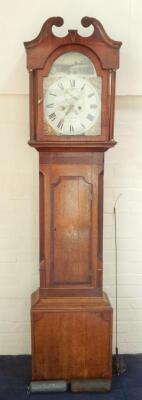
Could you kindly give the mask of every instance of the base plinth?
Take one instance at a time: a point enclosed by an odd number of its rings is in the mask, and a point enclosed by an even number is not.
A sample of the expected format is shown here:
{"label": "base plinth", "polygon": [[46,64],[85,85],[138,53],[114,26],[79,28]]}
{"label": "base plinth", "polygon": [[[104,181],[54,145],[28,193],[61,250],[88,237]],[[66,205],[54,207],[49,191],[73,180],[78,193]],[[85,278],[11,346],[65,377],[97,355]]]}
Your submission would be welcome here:
{"label": "base plinth", "polygon": [[[86,391],[97,391],[93,382],[101,379],[106,383],[109,379],[109,385],[103,384],[102,391],[109,391],[112,374],[112,309],[107,297],[104,293],[102,297],[72,297],[74,298],[64,297],[40,298],[37,293],[32,295],[32,308],[31,312],[32,326],[32,377],[33,381],[58,380],[65,380],[71,383],[71,391],[85,391],[86,386],[88,388]],[[90,386],[90,390],[88,384],[92,386]]]}

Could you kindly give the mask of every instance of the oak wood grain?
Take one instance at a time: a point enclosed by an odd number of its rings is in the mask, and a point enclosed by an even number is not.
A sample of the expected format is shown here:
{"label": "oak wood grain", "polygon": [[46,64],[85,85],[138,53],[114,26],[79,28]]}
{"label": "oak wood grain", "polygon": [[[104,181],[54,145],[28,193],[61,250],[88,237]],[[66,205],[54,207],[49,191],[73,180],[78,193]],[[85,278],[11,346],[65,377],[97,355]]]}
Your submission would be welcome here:
{"label": "oak wood grain", "polygon": [[[32,380],[64,379],[70,380],[75,379],[111,379],[112,375],[112,308],[106,295],[103,291],[103,188],[104,152],[115,145],[114,134],[114,124],[116,71],[119,67],[119,50],[122,43],[111,39],[105,31],[102,25],[97,19],[90,17],[83,17],[81,23],[84,28],[93,25],[93,33],[89,36],[81,36],[77,30],[69,30],[65,36],[59,37],[52,33],[53,25],[60,28],[64,22],[61,17],[52,17],[45,22],[38,36],[29,42],[24,43],[27,55],[27,66],[30,76],[30,137],[29,144],[39,151],[39,182],[40,272],[40,288],[32,295],[31,304],[32,367]],[[67,135],[61,136],[45,134],[43,112],[43,79],[49,74],[55,59],[66,52],[80,52],[89,58],[93,64],[97,74],[101,79],[102,84],[101,101],[101,133],[97,135]]]}
{"label": "oak wood grain", "polygon": [[73,379],[96,378],[102,377],[111,379],[112,370],[111,355],[112,309],[105,295],[101,298],[95,300],[91,298],[70,298],[67,302],[66,298],[51,299],[39,300],[32,309],[33,355],[32,363],[33,369],[33,380],[56,379],[65,379],[69,380]]}

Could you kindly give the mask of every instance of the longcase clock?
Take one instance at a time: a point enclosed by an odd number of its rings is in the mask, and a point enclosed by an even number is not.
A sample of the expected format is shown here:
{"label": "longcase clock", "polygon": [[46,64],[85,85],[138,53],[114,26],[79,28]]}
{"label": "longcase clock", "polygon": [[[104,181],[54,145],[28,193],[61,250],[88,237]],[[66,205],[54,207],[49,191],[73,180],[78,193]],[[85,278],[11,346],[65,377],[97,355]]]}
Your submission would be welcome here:
{"label": "longcase clock", "polygon": [[31,318],[32,326],[32,377],[33,381],[63,380],[69,383],[73,391],[90,390],[109,390],[111,386],[112,368],[112,308],[107,296],[103,291],[102,284],[103,265],[102,260],[103,238],[103,186],[104,152],[115,145],[113,137],[115,90],[115,78],[116,70],[119,66],[119,49],[122,43],[109,38],[100,22],[94,18],[84,17],[81,22],[84,28],[93,25],[93,33],[89,36],[80,36],[76,30],[69,30],[67,35],[63,37],[57,37],[52,31],[53,24],[58,27],[63,26],[63,19],[59,17],[47,19],[36,39],[25,43],[27,55],[27,65],[30,76],[30,139],[29,144],[39,150],[40,216],[40,287],[32,296]]}

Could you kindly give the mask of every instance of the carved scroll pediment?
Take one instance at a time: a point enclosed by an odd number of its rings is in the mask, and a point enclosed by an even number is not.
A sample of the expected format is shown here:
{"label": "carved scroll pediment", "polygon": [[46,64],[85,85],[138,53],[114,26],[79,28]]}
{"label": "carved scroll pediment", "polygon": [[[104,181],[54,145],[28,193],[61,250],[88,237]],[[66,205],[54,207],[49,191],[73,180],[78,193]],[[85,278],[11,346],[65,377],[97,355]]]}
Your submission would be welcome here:
{"label": "carved scroll pediment", "polygon": [[30,41],[24,43],[27,51],[28,57],[28,69],[34,69],[43,68],[46,61],[50,54],[57,49],[63,45],[65,51],[65,46],[70,46],[74,44],[88,48],[96,54],[100,61],[103,69],[115,69],[119,67],[119,56],[118,52],[122,42],[112,40],[107,34],[104,29],[101,23],[97,19],[90,17],[86,16],[82,18],[81,23],[82,27],[86,29],[91,26],[93,27],[93,32],[87,36],[85,31],[85,36],[81,34],[76,30],[69,30],[64,36],[60,36],[56,35],[53,31],[53,27],[60,28],[64,26],[64,21],[62,17],[57,16],[47,19],[43,25],[39,34],[36,38]]}
{"label": "carved scroll pediment", "polygon": [[[95,18],[84,16],[81,21],[81,25],[85,28],[87,28],[91,26],[91,24],[94,28],[93,32],[90,36],[95,38],[93,39],[98,40],[107,44],[108,46],[118,48],[121,46],[121,42],[112,40],[107,34],[104,29],[102,24]],[[62,17],[56,16],[58,17],[52,17],[46,20],[42,27],[40,32],[38,36],[34,39],[32,41],[26,42],[24,44],[26,48],[33,47],[48,39],[51,35],[51,37],[55,37],[59,39],[61,39],[61,37],[59,37],[54,34],[52,28],[54,27],[52,26],[61,27],[64,25],[64,20]],[[77,30],[68,30],[68,34],[63,38],[70,37],[71,42],[75,42],[79,38],[84,38],[84,40],[88,40],[89,36],[81,36],[78,32]]]}

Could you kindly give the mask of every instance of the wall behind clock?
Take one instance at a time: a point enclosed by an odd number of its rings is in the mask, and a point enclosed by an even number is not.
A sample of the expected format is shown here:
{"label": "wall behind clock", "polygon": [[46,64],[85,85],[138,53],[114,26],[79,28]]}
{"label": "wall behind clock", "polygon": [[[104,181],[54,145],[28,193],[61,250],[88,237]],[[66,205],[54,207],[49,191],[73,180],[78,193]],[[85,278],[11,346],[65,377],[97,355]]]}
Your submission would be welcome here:
{"label": "wall behind clock", "polygon": [[95,16],[102,22],[108,34],[114,39],[123,41],[123,46],[121,52],[121,68],[117,75],[117,91],[115,137],[118,142],[117,146],[105,154],[105,193],[104,216],[104,285],[114,305],[115,296],[114,275],[115,251],[114,246],[114,230],[113,207],[117,196],[122,193],[117,204],[118,230],[119,302],[119,347],[121,352],[133,353],[142,351],[142,247],[141,243],[142,231],[142,136],[142,79],[141,75],[142,67],[142,38],[141,34],[142,6],[141,0],[121,0],[117,2],[113,0],[89,0],[85,2],[73,0],[48,1],[44,0],[26,0],[22,2],[15,0],[11,2],[7,0],[1,3],[0,28],[0,47],[1,51],[0,64],[0,158],[1,162],[0,175],[1,185],[0,208],[0,305],[1,313],[0,336],[0,354],[22,354],[30,352],[30,320],[29,313],[31,292],[38,286],[38,153],[27,145],[29,134],[28,81],[28,75],[26,69],[26,58],[23,41],[30,40],[37,35],[45,19],[51,16],[60,15],[65,18],[65,26],[61,29],[64,35],[68,28],[79,28],[82,35],[84,31],[80,26],[80,20],[83,15]]}

